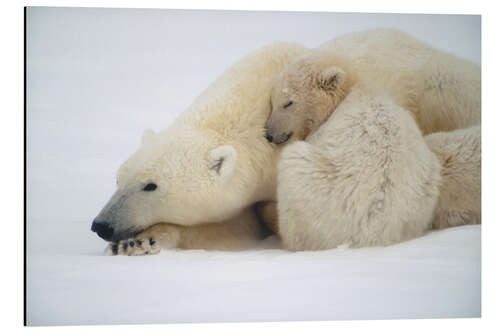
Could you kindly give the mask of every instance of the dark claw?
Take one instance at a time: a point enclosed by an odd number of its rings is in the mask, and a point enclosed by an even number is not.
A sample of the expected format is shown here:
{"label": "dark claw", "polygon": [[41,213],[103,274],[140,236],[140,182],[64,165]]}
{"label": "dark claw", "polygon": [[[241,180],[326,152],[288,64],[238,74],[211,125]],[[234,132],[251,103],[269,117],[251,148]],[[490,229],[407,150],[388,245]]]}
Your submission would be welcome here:
{"label": "dark claw", "polygon": [[140,246],[142,245],[142,241],[140,240],[136,240],[137,245]]}
{"label": "dark claw", "polygon": [[118,246],[117,244],[113,244],[111,248],[112,252],[112,253],[116,255],[118,252]]}
{"label": "dark claw", "polygon": [[150,238],[149,241],[150,245],[152,246],[157,242],[152,238]]}
{"label": "dark claw", "polygon": [[134,241],[130,241],[129,243],[130,247],[134,247],[135,244]]}
{"label": "dark claw", "polygon": [[145,254],[149,254],[149,251],[146,251]]}
{"label": "dark claw", "polygon": [[123,243],[122,248],[123,246],[123,250],[126,250],[128,246],[128,244],[127,243]]}

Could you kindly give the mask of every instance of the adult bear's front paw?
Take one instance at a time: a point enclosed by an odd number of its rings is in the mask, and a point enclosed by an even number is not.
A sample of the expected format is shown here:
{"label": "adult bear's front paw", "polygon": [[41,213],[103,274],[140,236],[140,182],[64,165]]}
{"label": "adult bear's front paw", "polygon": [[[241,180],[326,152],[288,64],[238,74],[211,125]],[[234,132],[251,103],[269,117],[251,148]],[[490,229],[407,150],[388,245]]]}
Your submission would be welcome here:
{"label": "adult bear's front paw", "polygon": [[157,242],[154,237],[144,238],[139,237],[120,241],[116,243],[110,243],[105,251],[109,255],[125,255],[132,256],[145,255],[158,254],[161,250]]}
{"label": "adult bear's front paw", "polygon": [[176,248],[179,243],[180,237],[180,231],[179,227],[166,223],[159,223],[149,227],[133,238],[109,244],[105,251],[106,254],[111,255],[143,255],[158,254],[162,248],[165,249],[169,249]]}

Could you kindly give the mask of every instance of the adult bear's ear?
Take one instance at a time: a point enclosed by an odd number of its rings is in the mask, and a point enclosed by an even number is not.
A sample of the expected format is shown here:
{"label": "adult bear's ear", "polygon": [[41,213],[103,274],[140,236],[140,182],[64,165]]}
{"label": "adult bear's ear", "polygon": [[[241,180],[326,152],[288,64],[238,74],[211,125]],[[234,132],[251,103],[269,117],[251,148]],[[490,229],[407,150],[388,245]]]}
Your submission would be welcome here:
{"label": "adult bear's ear", "polygon": [[226,181],[230,178],[234,171],[236,165],[237,159],[237,152],[232,146],[228,145],[224,145],[213,149],[209,155],[209,166],[210,170],[214,172],[222,181]]}
{"label": "adult bear's ear", "polygon": [[319,73],[318,82],[320,88],[327,90],[333,90],[338,88],[344,83],[346,78],[346,74],[341,68],[332,66],[326,69]]}
{"label": "adult bear's ear", "polygon": [[143,132],[142,139],[142,144],[143,146],[148,144],[152,142],[154,139],[156,135],[155,132],[151,129],[147,129]]}

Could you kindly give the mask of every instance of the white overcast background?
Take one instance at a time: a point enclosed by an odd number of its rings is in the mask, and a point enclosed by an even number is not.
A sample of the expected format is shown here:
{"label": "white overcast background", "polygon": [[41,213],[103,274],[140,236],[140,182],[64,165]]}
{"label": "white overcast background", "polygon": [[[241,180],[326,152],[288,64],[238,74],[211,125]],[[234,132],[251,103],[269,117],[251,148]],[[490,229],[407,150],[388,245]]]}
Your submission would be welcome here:
{"label": "white overcast background", "polygon": [[196,251],[165,251],[157,256],[134,258],[101,256],[105,243],[90,231],[91,222],[114,191],[115,173],[122,162],[137,149],[144,129],[160,130],[168,127],[205,87],[236,61],[253,50],[275,41],[299,42],[311,48],[344,33],[380,27],[391,27],[403,30],[438,48],[479,64],[481,57],[481,20],[479,16],[455,15],[358,14],[114,9],[30,7],[27,11],[27,152],[27,318],[30,325],[309,320],[462,317],[476,317],[481,315],[480,225],[446,230],[387,248],[353,250],[341,249],[312,253],[290,253],[277,249],[276,239],[270,239],[259,249],[236,253]]}

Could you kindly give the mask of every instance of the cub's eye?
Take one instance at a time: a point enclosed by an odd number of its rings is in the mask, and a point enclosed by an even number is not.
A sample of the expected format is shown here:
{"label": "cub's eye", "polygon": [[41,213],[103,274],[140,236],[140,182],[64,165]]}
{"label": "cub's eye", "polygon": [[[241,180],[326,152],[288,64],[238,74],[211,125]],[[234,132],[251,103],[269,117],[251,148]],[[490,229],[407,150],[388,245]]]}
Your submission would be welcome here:
{"label": "cub's eye", "polygon": [[287,108],[291,106],[293,103],[294,102],[290,101],[288,102],[282,106],[284,107],[282,108]]}
{"label": "cub's eye", "polygon": [[154,191],[157,187],[158,186],[154,183],[148,183],[143,189],[143,191]]}

